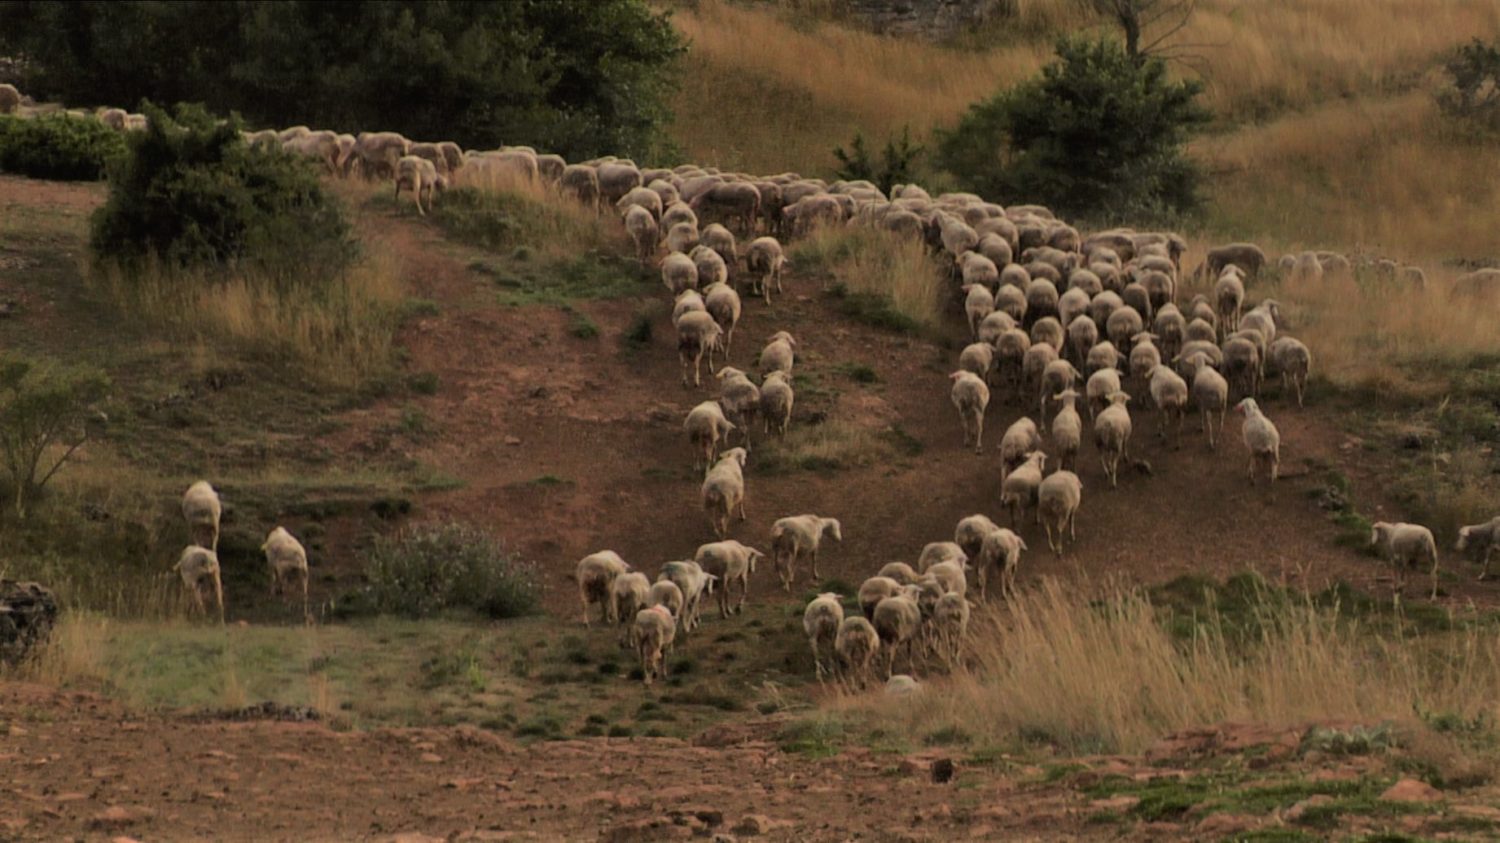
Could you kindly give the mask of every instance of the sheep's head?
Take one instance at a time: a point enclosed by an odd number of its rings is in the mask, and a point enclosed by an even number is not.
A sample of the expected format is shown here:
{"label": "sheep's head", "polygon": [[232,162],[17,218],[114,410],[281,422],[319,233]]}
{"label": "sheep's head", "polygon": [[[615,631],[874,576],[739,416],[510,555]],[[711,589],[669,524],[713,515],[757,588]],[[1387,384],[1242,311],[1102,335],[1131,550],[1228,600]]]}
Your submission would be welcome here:
{"label": "sheep's head", "polygon": [[1392,525],[1386,522],[1375,522],[1371,527],[1371,533],[1369,543],[1372,546],[1382,543],[1388,534]]}
{"label": "sheep's head", "polygon": [[840,522],[836,519],[830,518],[826,518],[822,520],[822,529],[823,533],[837,541],[842,541],[841,528]]}
{"label": "sheep's head", "polygon": [[719,462],[723,462],[727,460],[732,460],[742,467],[746,464],[747,456],[747,451],[742,447],[736,447],[723,452],[720,458]]}
{"label": "sheep's head", "polygon": [[1131,395],[1122,391],[1116,391],[1111,393],[1108,397],[1112,405],[1126,405],[1131,399]]}
{"label": "sheep's head", "polygon": [[1459,529],[1458,536],[1455,546],[1455,550],[1461,552],[1467,550],[1472,532],[1473,528],[1469,526],[1464,526]]}

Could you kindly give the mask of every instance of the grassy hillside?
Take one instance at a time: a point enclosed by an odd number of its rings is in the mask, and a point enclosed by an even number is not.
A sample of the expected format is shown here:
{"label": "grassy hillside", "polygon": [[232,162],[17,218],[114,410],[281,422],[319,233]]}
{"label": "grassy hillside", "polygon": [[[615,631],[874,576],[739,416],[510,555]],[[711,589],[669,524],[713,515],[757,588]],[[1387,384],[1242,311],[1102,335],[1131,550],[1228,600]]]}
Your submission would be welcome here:
{"label": "grassy hillside", "polygon": [[[1482,231],[1493,230],[1494,187],[1482,175],[1500,166],[1500,150],[1446,134],[1431,102],[1441,55],[1470,38],[1500,35],[1500,1],[1290,0],[1271,4],[1204,0],[1187,28],[1170,39],[1178,73],[1204,79],[1206,102],[1218,117],[1216,127],[1193,148],[1211,174],[1208,234],[1257,239],[1274,249],[1316,247],[1366,250],[1412,261],[1485,258]],[[998,21],[954,47],[880,36],[800,13],[705,0],[677,10],[674,21],[691,42],[676,103],[676,137],[690,160],[765,173],[790,170],[827,175],[834,163],[831,151],[860,131],[880,141],[907,126],[923,138],[936,126],[951,125],[969,104],[1032,74],[1048,59],[1055,36],[1085,24],[1064,0],[1023,3],[1021,18]]]}

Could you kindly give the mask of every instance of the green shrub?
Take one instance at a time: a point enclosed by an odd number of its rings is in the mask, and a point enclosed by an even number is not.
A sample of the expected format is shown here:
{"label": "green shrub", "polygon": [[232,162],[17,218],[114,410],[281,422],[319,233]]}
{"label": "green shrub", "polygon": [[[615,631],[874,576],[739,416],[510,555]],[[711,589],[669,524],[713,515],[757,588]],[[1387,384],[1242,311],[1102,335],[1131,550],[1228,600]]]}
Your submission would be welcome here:
{"label": "green shrub", "polygon": [[[0,452],[12,481],[13,501],[19,515],[24,516],[30,503],[84,442],[98,431],[96,405],[105,397],[110,382],[103,372],[89,366],[76,366],[9,355],[0,359]],[[54,455],[53,445],[62,446],[62,453]]]}
{"label": "green shrub", "polygon": [[1195,80],[1172,81],[1162,60],[1151,56],[1133,60],[1118,43],[1107,40],[1062,39],[1057,46],[1058,60],[1044,67],[1040,77],[1005,90],[969,109],[954,129],[938,132],[937,162],[965,188],[1002,203],[1041,202],[1062,213],[1104,219],[1142,213],[1157,214],[1191,211],[1201,202],[1195,190],[1201,174],[1182,148],[1190,134],[1209,120],[1209,113],[1195,101],[1203,85]]}
{"label": "green shrub", "polygon": [[893,185],[914,182],[917,160],[924,151],[924,147],[912,144],[909,127],[905,127],[899,140],[892,138],[887,140],[878,164],[866,148],[863,134],[856,133],[847,151],[842,147],[835,148],[834,153],[840,165],[835,172],[837,178],[844,180],[865,180],[873,182],[882,192],[889,194]]}
{"label": "green shrub", "polygon": [[156,260],[168,268],[253,269],[276,284],[287,287],[334,279],[354,261],[356,250],[350,226],[337,202],[324,191],[312,163],[280,150],[248,147],[241,138],[237,119],[219,123],[199,106],[179,106],[174,117],[148,103],[143,107],[150,128],[130,135],[128,152],[111,168],[109,200],[94,215],[90,246],[98,260],[135,271]]}
{"label": "green shrub", "polygon": [[103,179],[110,161],[123,155],[127,144],[121,134],[93,119],[58,115],[48,115],[31,119],[9,116],[0,117],[0,171],[39,179],[88,181]]}
{"label": "green shrub", "polygon": [[377,611],[417,618],[429,617],[446,609],[470,608],[492,618],[512,618],[531,612],[536,605],[539,589],[535,565],[517,559],[490,536],[476,529],[456,523],[416,525],[391,538],[379,538],[367,559],[365,571],[372,607]]}
{"label": "green shrub", "polygon": [[1444,63],[1444,69],[1451,81],[1449,85],[1438,92],[1436,99],[1441,110],[1449,117],[1474,128],[1489,132],[1500,131],[1500,44],[1484,42],[1476,38],[1470,43],[1457,49]]}

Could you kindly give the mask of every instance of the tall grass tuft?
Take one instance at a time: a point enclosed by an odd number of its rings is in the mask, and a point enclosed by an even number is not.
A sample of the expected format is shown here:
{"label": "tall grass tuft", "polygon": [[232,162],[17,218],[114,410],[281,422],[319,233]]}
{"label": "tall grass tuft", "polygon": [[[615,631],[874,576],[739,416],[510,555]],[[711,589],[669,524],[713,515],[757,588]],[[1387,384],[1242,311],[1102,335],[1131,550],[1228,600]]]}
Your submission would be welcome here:
{"label": "tall grass tuft", "polygon": [[436,203],[436,221],[456,238],[493,250],[523,246],[548,259],[570,259],[590,250],[623,249],[625,244],[623,226],[611,225],[612,213],[601,214],[561,193],[552,185],[507,172],[470,166],[459,171],[456,181],[458,187],[439,197]]}
{"label": "tall grass tuft", "polygon": [[842,295],[852,296],[851,315],[898,329],[923,329],[937,326],[941,321],[946,290],[944,266],[927,251],[923,243],[863,226],[827,226],[815,230],[792,247],[789,260],[802,271],[828,275]]}
{"label": "tall grass tuft", "polygon": [[1048,579],[1039,590],[1021,595],[1003,615],[990,615],[976,624],[971,671],[933,682],[926,693],[907,698],[870,695],[837,699],[834,707],[875,714],[887,732],[928,733],[948,726],[961,727],[983,745],[1007,745],[1029,740],[1047,742],[1069,752],[1139,752],[1167,733],[1224,720],[1293,725],[1312,720],[1378,721],[1410,718],[1414,710],[1450,712],[1466,719],[1491,711],[1500,688],[1500,654],[1486,642],[1493,633],[1474,629],[1420,638],[1387,637],[1307,601],[1262,601],[1256,609],[1258,636],[1241,645],[1211,620],[1187,640],[1177,639],[1160,621],[1158,608],[1139,590],[1118,590],[1097,601],[1079,587]]}
{"label": "tall grass tuft", "polygon": [[340,386],[353,386],[388,369],[393,359],[393,340],[404,295],[399,258],[392,252],[367,247],[363,260],[320,284],[279,284],[250,270],[212,276],[189,269],[172,269],[158,262],[135,270],[129,278],[114,264],[100,264],[90,274],[119,306],[179,335],[184,340],[224,341],[299,363],[314,380]]}

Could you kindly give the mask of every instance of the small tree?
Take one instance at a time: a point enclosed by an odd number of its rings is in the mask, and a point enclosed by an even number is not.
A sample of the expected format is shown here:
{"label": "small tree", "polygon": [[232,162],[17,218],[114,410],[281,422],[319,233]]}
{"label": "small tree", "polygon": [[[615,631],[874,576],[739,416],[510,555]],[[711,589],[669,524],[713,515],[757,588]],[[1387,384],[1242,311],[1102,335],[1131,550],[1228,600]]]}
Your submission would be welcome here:
{"label": "small tree", "polygon": [[1485,131],[1500,131],[1500,45],[1490,44],[1475,38],[1470,44],[1458,48],[1444,64],[1444,69],[1453,82],[1437,94],[1437,102],[1442,111],[1450,117]]}
{"label": "small tree", "polygon": [[840,180],[866,180],[875,183],[884,193],[889,194],[894,185],[914,181],[916,161],[924,151],[924,147],[912,144],[908,127],[904,127],[900,139],[889,138],[882,153],[882,160],[877,164],[867,150],[862,133],[856,133],[847,151],[842,147],[835,148],[834,153],[840,164],[834,175]]}
{"label": "small tree", "polygon": [[[84,443],[100,432],[96,408],[109,388],[109,380],[103,372],[88,366],[70,366],[50,361],[36,361],[12,355],[0,360],[0,450],[10,474],[17,514],[24,517],[30,504]],[[63,452],[47,462],[55,446],[62,446]]]}
{"label": "small tree", "polygon": [[1195,101],[1203,86],[1195,80],[1172,81],[1162,60],[1149,56],[1137,64],[1116,41],[1064,39],[1057,46],[1058,60],[1045,67],[1041,75],[971,107],[953,130],[938,132],[937,162],[965,188],[1002,202],[1041,202],[1063,212],[1096,218],[1130,214],[1192,211],[1198,204],[1199,171],[1182,149],[1189,135],[1209,120],[1209,113]]}

